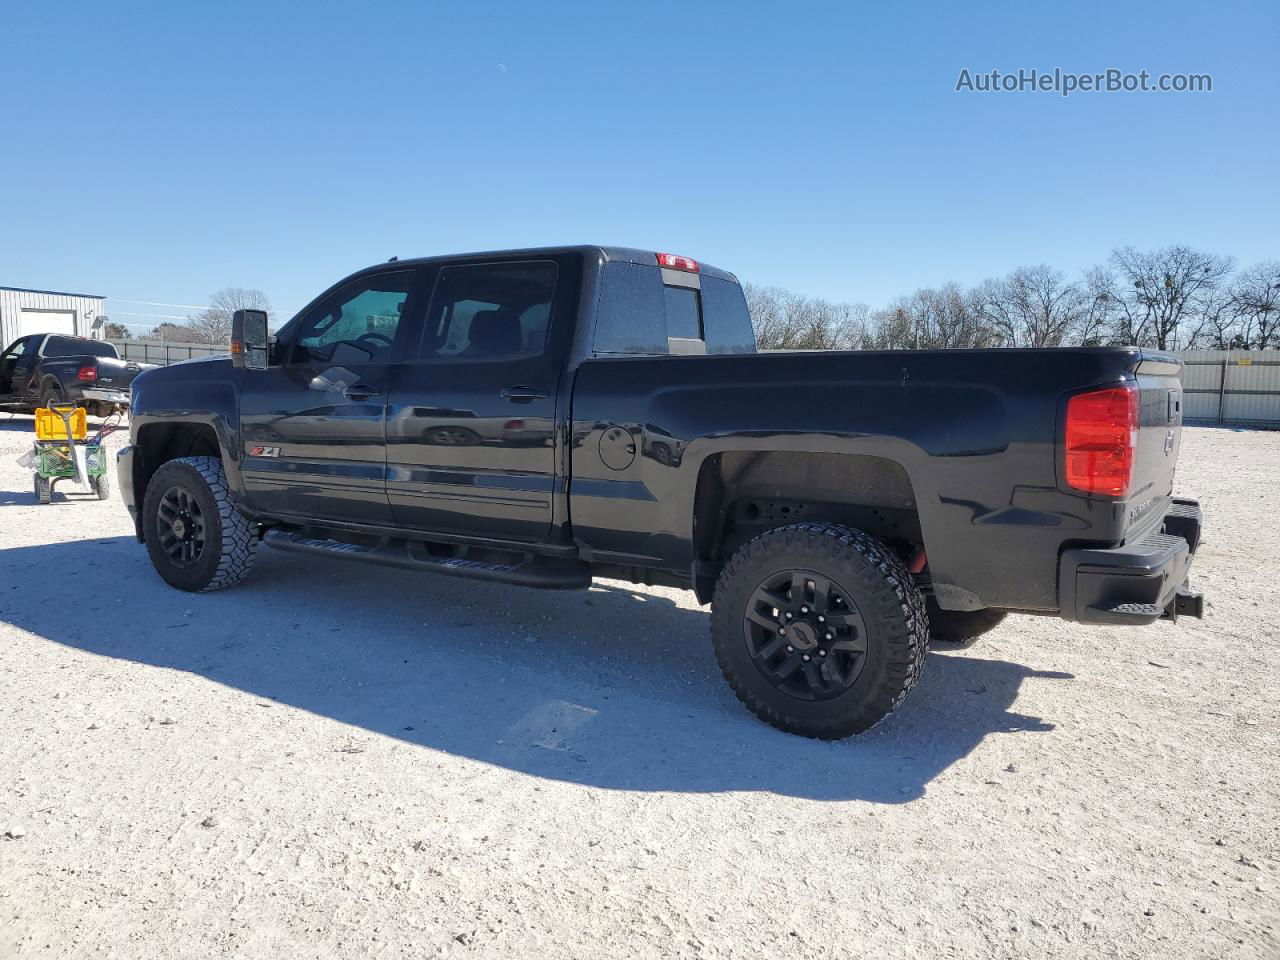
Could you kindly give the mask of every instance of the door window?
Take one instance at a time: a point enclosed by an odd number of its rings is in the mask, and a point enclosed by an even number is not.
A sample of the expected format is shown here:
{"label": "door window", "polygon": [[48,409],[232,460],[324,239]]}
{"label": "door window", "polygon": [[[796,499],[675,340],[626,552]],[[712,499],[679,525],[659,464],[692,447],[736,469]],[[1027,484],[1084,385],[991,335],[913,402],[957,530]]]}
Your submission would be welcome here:
{"label": "door window", "polygon": [[420,355],[421,359],[508,359],[540,355],[545,349],[557,276],[557,264],[549,261],[448,266],[441,269],[428,314]]}
{"label": "door window", "polygon": [[15,361],[27,351],[32,351],[36,348],[39,337],[25,337],[16,341],[0,355],[0,361]]}
{"label": "door window", "polygon": [[318,363],[389,363],[415,277],[414,271],[397,271],[358,279],[340,288],[299,323],[290,359],[295,364]]}

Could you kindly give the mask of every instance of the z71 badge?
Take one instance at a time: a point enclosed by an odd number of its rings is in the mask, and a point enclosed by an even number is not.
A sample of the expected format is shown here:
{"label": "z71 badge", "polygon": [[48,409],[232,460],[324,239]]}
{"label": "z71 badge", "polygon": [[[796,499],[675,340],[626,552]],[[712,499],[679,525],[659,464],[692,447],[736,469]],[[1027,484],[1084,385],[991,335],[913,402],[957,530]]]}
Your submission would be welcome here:
{"label": "z71 badge", "polygon": [[278,458],[280,455],[280,446],[266,446],[258,445],[249,447],[247,455],[255,457]]}

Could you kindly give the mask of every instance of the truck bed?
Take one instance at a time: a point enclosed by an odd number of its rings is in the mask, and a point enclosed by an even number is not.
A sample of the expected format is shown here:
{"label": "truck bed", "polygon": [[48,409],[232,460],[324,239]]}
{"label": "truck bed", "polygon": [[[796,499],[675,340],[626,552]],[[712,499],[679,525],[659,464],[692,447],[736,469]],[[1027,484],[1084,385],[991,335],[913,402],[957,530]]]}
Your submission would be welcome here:
{"label": "truck bed", "polygon": [[[1056,611],[1056,570],[1060,551],[1071,542],[1114,546],[1158,521],[1168,506],[1181,421],[1175,360],[1148,356],[1136,348],[772,353],[745,356],[589,359],[579,366],[574,385],[571,499],[574,535],[582,544],[616,562],[676,566],[695,558],[695,501],[708,463],[742,464],[744,456],[785,459],[786,453],[829,454],[827,461],[806,461],[811,477],[779,475],[775,493],[798,518],[815,505],[835,498],[841,483],[838,458],[857,457],[900,468],[909,484],[906,498],[881,483],[882,507],[917,510],[934,590],[943,602],[963,609],[987,606]],[[1136,482],[1130,496],[1106,501],[1069,491],[1062,482],[1059,442],[1068,397],[1083,390],[1126,382],[1140,383],[1142,423]],[[637,430],[644,454],[620,471],[605,464],[598,451],[615,423]],[[679,452],[672,463],[651,453],[660,447]],[[769,499],[768,483],[753,499]]]}

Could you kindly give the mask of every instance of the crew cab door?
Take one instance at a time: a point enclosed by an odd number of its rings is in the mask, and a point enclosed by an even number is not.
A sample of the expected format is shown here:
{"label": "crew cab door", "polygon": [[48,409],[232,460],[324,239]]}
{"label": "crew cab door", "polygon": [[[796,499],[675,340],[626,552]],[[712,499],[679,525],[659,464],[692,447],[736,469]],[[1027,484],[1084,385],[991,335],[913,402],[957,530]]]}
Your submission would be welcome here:
{"label": "crew cab door", "polygon": [[388,496],[397,526],[496,539],[536,541],[546,537],[552,524],[556,483],[556,405],[572,296],[577,284],[571,264],[553,259],[444,264],[437,272],[420,342],[396,373],[387,409]]}
{"label": "crew cab door", "polygon": [[271,365],[265,370],[246,370],[241,384],[240,413],[244,449],[243,474],[247,506],[268,515],[367,524],[387,524],[392,519],[386,491],[385,412],[394,366],[411,331],[418,331],[414,318],[419,271],[401,268],[362,275],[331,291],[287,326],[273,352]]}
{"label": "crew cab door", "polygon": [[44,333],[20,338],[0,355],[0,402],[18,402],[35,392],[31,381],[38,363],[40,347],[46,336]]}

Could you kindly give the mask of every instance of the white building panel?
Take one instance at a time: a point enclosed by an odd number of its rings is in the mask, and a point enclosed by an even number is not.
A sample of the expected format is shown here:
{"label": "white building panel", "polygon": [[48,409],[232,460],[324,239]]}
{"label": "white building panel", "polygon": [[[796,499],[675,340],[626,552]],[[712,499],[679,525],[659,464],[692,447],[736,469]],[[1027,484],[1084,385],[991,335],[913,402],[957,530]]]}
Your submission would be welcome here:
{"label": "white building panel", "polygon": [[93,321],[105,313],[105,298],[101,296],[0,286],[0,350],[19,337],[30,333],[55,332],[94,337]]}
{"label": "white building panel", "polygon": [[17,336],[21,337],[30,334],[55,333],[76,335],[76,312],[72,310],[55,310],[22,308],[20,315]]}

